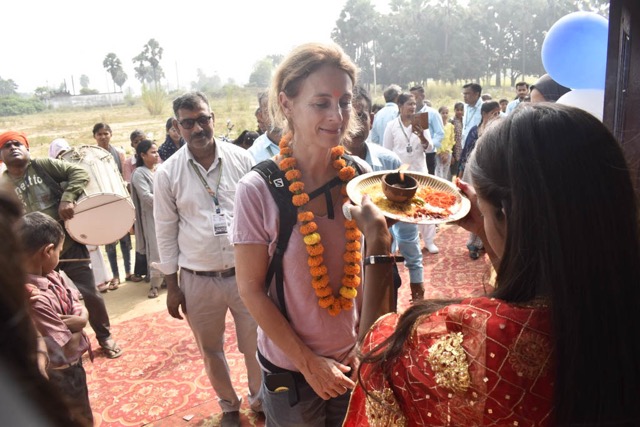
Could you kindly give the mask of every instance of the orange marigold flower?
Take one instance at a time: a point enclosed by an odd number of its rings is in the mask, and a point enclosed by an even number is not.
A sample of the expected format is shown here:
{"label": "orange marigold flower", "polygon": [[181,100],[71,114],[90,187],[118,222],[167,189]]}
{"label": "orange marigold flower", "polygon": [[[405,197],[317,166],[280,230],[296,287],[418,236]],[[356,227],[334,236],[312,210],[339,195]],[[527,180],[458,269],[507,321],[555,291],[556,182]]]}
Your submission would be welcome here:
{"label": "orange marigold flower", "polygon": [[342,181],[348,181],[352,179],[355,175],[355,169],[352,167],[348,166],[341,169],[338,173],[339,176]]}
{"label": "orange marigold flower", "polygon": [[321,243],[316,245],[310,246],[306,246],[307,251],[310,256],[318,256],[323,254],[324,252],[324,248],[322,244]]}
{"label": "orange marigold flower", "polygon": [[319,288],[315,289],[315,293],[317,297],[322,298],[327,297],[332,294],[332,291],[330,287],[322,287],[324,288]]}
{"label": "orange marigold flower", "polygon": [[359,252],[361,249],[361,245],[360,241],[350,241],[346,243],[345,248],[348,251],[355,251]]}
{"label": "orange marigold flower", "polygon": [[332,162],[332,166],[336,169],[341,169],[345,167],[346,166],[346,162],[344,159],[340,158],[338,159],[337,159]]}
{"label": "orange marigold flower", "polygon": [[326,266],[325,265],[321,265],[316,267],[312,267],[309,269],[311,276],[315,277],[319,277],[324,276],[327,274],[328,270]]}
{"label": "orange marigold flower", "polygon": [[344,147],[339,145],[340,146],[333,147],[331,150],[331,154],[332,158],[336,158],[340,157],[344,155]]}
{"label": "orange marigold flower", "polygon": [[339,302],[335,302],[331,307],[329,307],[328,311],[330,315],[335,317],[336,316],[341,312],[341,305]]}
{"label": "orange marigold flower", "polygon": [[311,283],[313,288],[316,289],[327,287],[329,283],[329,278],[327,275],[317,278],[313,278]]}
{"label": "orange marigold flower", "polygon": [[322,264],[323,262],[323,257],[321,256],[309,256],[308,259],[308,266],[311,267],[316,267]]}
{"label": "orange marigold flower", "polygon": [[298,213],[298,221],[303,222],[308,222],[313,220],[314,218],[314,214],[310,211],[304,211]]}
{"label": "orange marigold flower", "polygon": [[291,140],[292,140],[293,134],[290,132],[287,133],[281,137],[281,139],[279,143],[279,147],[282,149],[283,147],[287,147]]}
{"label": "orange marigold flower", "polygon": [[285,176],[288,181],[292,182],[300,179],[302,175],[300,171],[296,169],[297,170],[290,170],[285,173]]}
{"label": "orange marigold flower", "polygon": [[306,245],[311,246],[318,244],[321,240],[321,237],[319,233],[315,232],[314,233],[304,236],[303,240]]}
{"label": "orange marigold flower", "polygon": [[279,166],[281,170],[285,171],[295,167],[297,163],[296,159],[293,157],[287,157],[283,159],[282,159]]}
{"label": "orange marigold flower", "polygon": [[362,258],[362,256],[360,252],[354,251],[347,251],[343,256],[343,260],[348,263],[351,263],[356,264],[360,262]]}
{"label": "orange marigold flower", "polygon": [[339,301],[343,310],[349,310],[353,308],[353,304],[354,305],[352,300],[344,298],[345,297],[341,297],[340,296]]}
{"label": "orange marigold flower", "polygon": [[292,151],[291,147],[288,146],[280,148],[280,154],[285,157],[291,156],[292,155]]}
{"label": "orange marigold flower", "polygon": [[346,229],[356,229],[357,227],[357,222],[354,220],[346,220],[345,218],[344,224]]}
{"label": "orange marigold flower", "polygon": [[333,295],[329,295],[329,296],[322,298],[319,299],[318,303],[320,306],[321,307],[326,309],[327,308],[331,306],[335,301],[335,299]]}
{"label": "orange marigold flower", "polygon": [[357,229],[349,229],[345,230],[345,235],[348,240],[355,241],[360,239],[362,235],[359,229],[355,228]]}
{"label": "orange marigold flower", "polygon": [[342,286],[344,287],[341,287],[339,292],[341,296],[347,299],[354,299],[357,295],[357,290],[354,289],[350,287]]}
{"label": "orange marigold flower", "polygon": [[361,271],[360,265],[358,264],[345,264],[343,270],[345,274],[350,275],[359,275]]}
{"label": "orange marigold flower", "polygon": [[346,286],[347,287],[355,288],[359,286],[361,282],[361,281],[360,277],[356,275],[357,276],[344,276],[342,280],[342,285]]}
{"label": "orange marigold flower", "polygon": [[318,225],[314,222],[312,221],[307,223],[300,226],[300,233],[303,235],[307,235],[313,233],[318,230]]}
{"label": "orange marigold flower", "polygon": [[301,193],[303,194],[298,194],[293,196],[292,199],[294,206],[299,207],[303,206],[304,205],[309,201],[309,195],[305,193]]}
{"label": "orange marigold flower", "polygon": [[296,193],[304,191],[304,183],[300,181],[296,181],[292,183],[291,183],[289,187],[289,191],[293,193]]}

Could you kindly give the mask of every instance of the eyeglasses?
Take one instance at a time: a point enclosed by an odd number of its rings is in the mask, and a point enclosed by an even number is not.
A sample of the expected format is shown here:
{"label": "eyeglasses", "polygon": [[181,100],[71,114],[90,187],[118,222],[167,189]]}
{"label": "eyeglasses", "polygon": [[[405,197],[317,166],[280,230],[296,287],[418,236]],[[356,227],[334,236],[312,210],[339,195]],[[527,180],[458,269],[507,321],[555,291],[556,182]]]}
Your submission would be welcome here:
{"label": "eyeglasses", "polygon": [[188,130],[193,128],[196,122],[202,127],[207,126],[212,118],[211,114],[206,116],[201,116],[195,119],[182,119],[184,120],[178,122],[182,127],[184,129]]}

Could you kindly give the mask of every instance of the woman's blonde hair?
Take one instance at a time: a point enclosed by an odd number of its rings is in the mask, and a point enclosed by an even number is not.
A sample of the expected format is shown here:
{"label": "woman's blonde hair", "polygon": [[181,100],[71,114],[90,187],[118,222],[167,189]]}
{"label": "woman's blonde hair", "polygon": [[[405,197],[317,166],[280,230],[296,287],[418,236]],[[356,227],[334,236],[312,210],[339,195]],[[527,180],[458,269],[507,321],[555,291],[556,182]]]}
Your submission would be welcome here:
{"label": "woman's blonde hair", "polygon": [[[288,120],[279,101],[279,93],[284,92],[288,98],[294,98],[298,95],[301,85],[306,78],[324,65],[332,65],[348,74],[354,87],[356,85],[358,71],[356,66],[340,46],[332,43],[325,44],[321,43],[308,43],[296,47],[281,63],[273,76],[269,93],[269,102],[268,107],[273,126],[284,128],[284,132],[293,131],[292,123]],[[350,119],[344,134],[346,138],[358,128],[357,120]]]}

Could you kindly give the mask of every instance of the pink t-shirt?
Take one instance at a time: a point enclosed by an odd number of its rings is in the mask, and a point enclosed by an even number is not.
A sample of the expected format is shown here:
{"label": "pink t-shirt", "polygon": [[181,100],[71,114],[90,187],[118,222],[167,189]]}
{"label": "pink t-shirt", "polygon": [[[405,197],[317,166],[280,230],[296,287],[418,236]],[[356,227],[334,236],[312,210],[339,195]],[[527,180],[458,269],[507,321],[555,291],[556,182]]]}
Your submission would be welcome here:
{"label": "pink t-shirt", "polygon": [[[311,278],[307,262],[308,255],[299,230],[299,224],[295,225],[283,259],[285,303],[291,326],[306,345],[316,354],[342,361],[356,344],[363,289],[359,287],[354,309],[332,316],[318,305],[318,299],[311,285]],[[256,172],[252,171],[244,176],[239,183],[236,191],[232,237],[234,244],[267,244],[270,258],[275,251],[278,233],[279,213],[277,206],[263,178]],[[342,211],[342,197],[333,200],[335,219],[331,220],[326,217],[315,217],[325,250],[323,255],[325,264],[328,269],[331,285],[336,296],[341,285],[344,264],[343,255],[345,250],[344,219]],[[286,354],[269,339],[259,326],[258,331],[258,349],[272,363],[282,368],[296,370]],[[278,305],[274,284],[271,299]]]}

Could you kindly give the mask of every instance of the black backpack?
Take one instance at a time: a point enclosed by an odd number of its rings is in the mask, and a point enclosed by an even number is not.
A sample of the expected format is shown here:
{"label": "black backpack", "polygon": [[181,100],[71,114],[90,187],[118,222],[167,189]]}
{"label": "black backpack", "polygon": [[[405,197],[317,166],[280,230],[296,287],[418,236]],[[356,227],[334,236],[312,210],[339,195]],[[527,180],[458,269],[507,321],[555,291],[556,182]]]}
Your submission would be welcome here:
{"label": "black backpack", "polygon": [[[280,223],[276,249],[268,269],[265,284],[268,291],[275,274],[276,286],[276,295],[280,306],[280,310],[285,318],[289,320],[285,304],[283,274],[283,256],[286,249],[292,232],[297,220],[297,209],[292,202],[292,196],[289,190],[290,182],[286,179],[285,174],[273,160],[269,159],[256,164],[252,169],[259,173],[266,182],[271,193],[278,207]],[[309,193],[310,200],[322,194],[330,200],[330,190],[335,186],[343,183],[337,176],[319,188]],[[358,163],[350,155],[344,155],[345,162],[356,170],[356,176],[363,173]],[[333,203],[327,203],[329,219],[334,219]]]}

